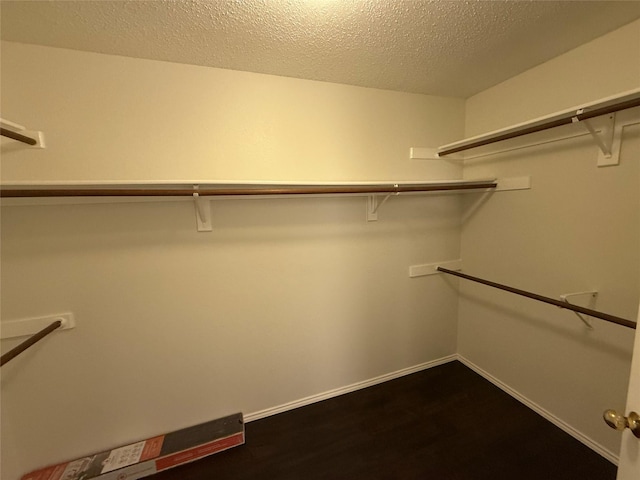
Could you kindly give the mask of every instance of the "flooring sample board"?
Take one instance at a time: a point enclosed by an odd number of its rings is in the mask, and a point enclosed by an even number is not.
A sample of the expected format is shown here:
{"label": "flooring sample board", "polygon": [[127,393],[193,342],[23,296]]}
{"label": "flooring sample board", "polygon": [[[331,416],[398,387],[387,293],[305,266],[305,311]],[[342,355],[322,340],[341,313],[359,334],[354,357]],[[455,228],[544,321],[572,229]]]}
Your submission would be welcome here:
{"label": "flooring sample board", "polygon": [[109,480],[135,480],[199,459],[244,443],[244,422],[241,412],[229,416],[116,448],[75,460],[51,466],[24,475],[21,480],[88,480],[92,479]]}

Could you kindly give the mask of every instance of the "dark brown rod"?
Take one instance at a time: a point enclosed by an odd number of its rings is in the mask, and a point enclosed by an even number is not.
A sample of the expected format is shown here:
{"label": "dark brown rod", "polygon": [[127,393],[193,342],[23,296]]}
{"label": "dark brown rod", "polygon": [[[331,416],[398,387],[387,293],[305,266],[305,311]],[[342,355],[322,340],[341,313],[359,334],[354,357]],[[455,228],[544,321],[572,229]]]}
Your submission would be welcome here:
{"label": "dark brown rod", "polygon": [[636,323],[616,316],[571,304],[558,300],[515,288],[451,270],[441,267],[437,267],[438,271],[476,282],[502,290],[523,296],[559,307],[581,313],[623,326],[634,329],[636,328]]}
{"label": "dark brown rod", "polygon": [[26,197],[96,197],[119,196],[192,196],[194,192],[202,196],[244,196],[277,195],[330,194],[358,194],[426,192],[480,189],[488,189],[497,187],[497,182],[481,182],[483,183],[463,184],[407,185],[338,186],[319,186],[235,188],[192,189],[130,188],[104,188],[100,187],[88,188],[71,188],[29,189],[10,188],[0,190],[0,196],[9,198]]}
{"label": "dark brown rod", "polygon": [[31,145],[37,145],[37,140],[33,138],[29,137],[13,131],[0,127],[0,135]]}
{"label": "dark brown rod", "polygon": [[447,155],[494,143],[513,138],[573,123],[575,118],[580,121],[586,120],[618,111],[640,106],[640,97],[591,110],[587,110],[580,114],[570,113],[565,117],[530,126],[517,130],[482,139],[463,145],[449,148],[438,152],[440,156]]}
{"label": "dark brown rod", "polygon": [[57,329],[61,327],[62,323],[59,319],[32,336],[11,350],[0,357],[0,367],[14,358]]}

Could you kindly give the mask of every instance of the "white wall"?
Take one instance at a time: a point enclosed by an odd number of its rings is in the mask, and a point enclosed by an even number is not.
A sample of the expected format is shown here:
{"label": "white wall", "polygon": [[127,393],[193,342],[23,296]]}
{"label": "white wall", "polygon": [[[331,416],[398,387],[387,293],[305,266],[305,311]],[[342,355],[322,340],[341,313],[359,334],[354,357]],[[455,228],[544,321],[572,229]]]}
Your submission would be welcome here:
{"label": "white wall", "polygon": [[55,49],[2,42],[2,117],[46,133],[47,151],[3,148],[2,174],[5,180],[207,180],[373,180],[450,178],[452,168],[443,163],[408,160],[408,149],[416,144],[432,146],[459,138],[464,105],[461,100],[346,86],[265,75]]}
{"label": "white wall", "polygon": [[[470,178],[492,174],[501,177],[532,176],[532,190],[495,194],[464,221],[462,229],[462,259],[466,272],[558,299],[559,294],[595,289],[600,292],[595,309],[635,320],[640,289],[640,232],[639,189],[640,124],[625,129],[619,167],[596,168],[597,146],[586,137],[466,161],[464,175]],[[620,434],[608,428],[600,417],[606,408],[624,409],[634,331],[593,319],[594,331],[587,331],[573,313],[465,281],[461,287],[458,347],[460,354],[615,455],[619,450]],[[640,87],[640,22],[635,22],[477,95],[467,100],[466,135],[471,136]],[[582,129],[580,125],[535,135],[495,147],[514,146]],[[639,118],[638,108],[618,114],[619,120]],[[468,198],[462,212],[472,211],[474,199]]]}
{"label": "white wall", "polygon": [[[408,279],[408,266],[459,257],[459,196],[393,197],[381,208],[377,223],[366,223],[364,197],[213,201],[213,233],[196,233],[193,205],[189,202],[6,206],[2,207],[2,321],[72,311],[77,316],[77,329],[55,333],[2,369],[2,479],[11,479],[36,468],[236,412],[251,413],[453,354],[456,346],[457,292],[438,277]],[[2,143],[2,181],[207,180],[413,180],[461,178],[460,168],[447,162],[432,163],[408,160],[409,147],[441,144],[463,137],[464,101],[6,43],[2,44],[2,117],[46,132],[46,150],[27,149],[7,140]],[[2,349],[12,348],[19,340],[5,340]]]}

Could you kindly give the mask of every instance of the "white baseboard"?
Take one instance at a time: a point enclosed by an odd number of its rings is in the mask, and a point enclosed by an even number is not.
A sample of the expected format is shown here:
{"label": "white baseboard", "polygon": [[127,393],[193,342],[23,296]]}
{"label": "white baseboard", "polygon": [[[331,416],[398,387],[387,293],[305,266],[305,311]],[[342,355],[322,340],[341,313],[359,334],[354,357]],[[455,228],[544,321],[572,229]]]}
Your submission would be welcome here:
{"label": "white baseboard", "polygon": [[264,418],[318,402],[369,387],[414,373],[457,360],[457,354],[453,354],[448,356],[386,374],[367,380],[314,395],[280,405],[245,415],[244,416],[244,421],[249,422]]}
{"label": "white baseboard", "polygon": [[617,466],[619,461],[619,456],[576,429],[545,409],[518,392],[467,359],[460,354],[456,354],[457,360],[483,377],[499,388],[537,413],[585,445]]}
{"label": "white baseboard", "polygon": [[386,374],[367,380],[314,395],[280,405],[244,415],[244,422],[250,422],[298,408],[359,390],[391,380],[457,360],[480,375],[505,392],[531,409],[588,447],[616,465],[619,461],[619,456],[612,452],[523,395],[459,354],[454,354],[434,360]]}

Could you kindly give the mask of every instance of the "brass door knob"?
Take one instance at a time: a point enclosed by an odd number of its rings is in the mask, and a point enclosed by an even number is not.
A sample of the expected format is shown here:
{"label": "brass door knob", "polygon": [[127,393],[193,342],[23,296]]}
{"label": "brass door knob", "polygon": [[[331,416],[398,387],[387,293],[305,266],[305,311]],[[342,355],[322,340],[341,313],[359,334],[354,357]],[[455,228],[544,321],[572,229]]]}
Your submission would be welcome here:
{"label": "brass door knob", "polygon": [[608,426],[616,430],[621,431],[628,427],[636,437],[640,439],[640,415],[633,411],[629,413],[628,418],[618,413],[614,410],[608,410],[604,412],[603,417]]}

